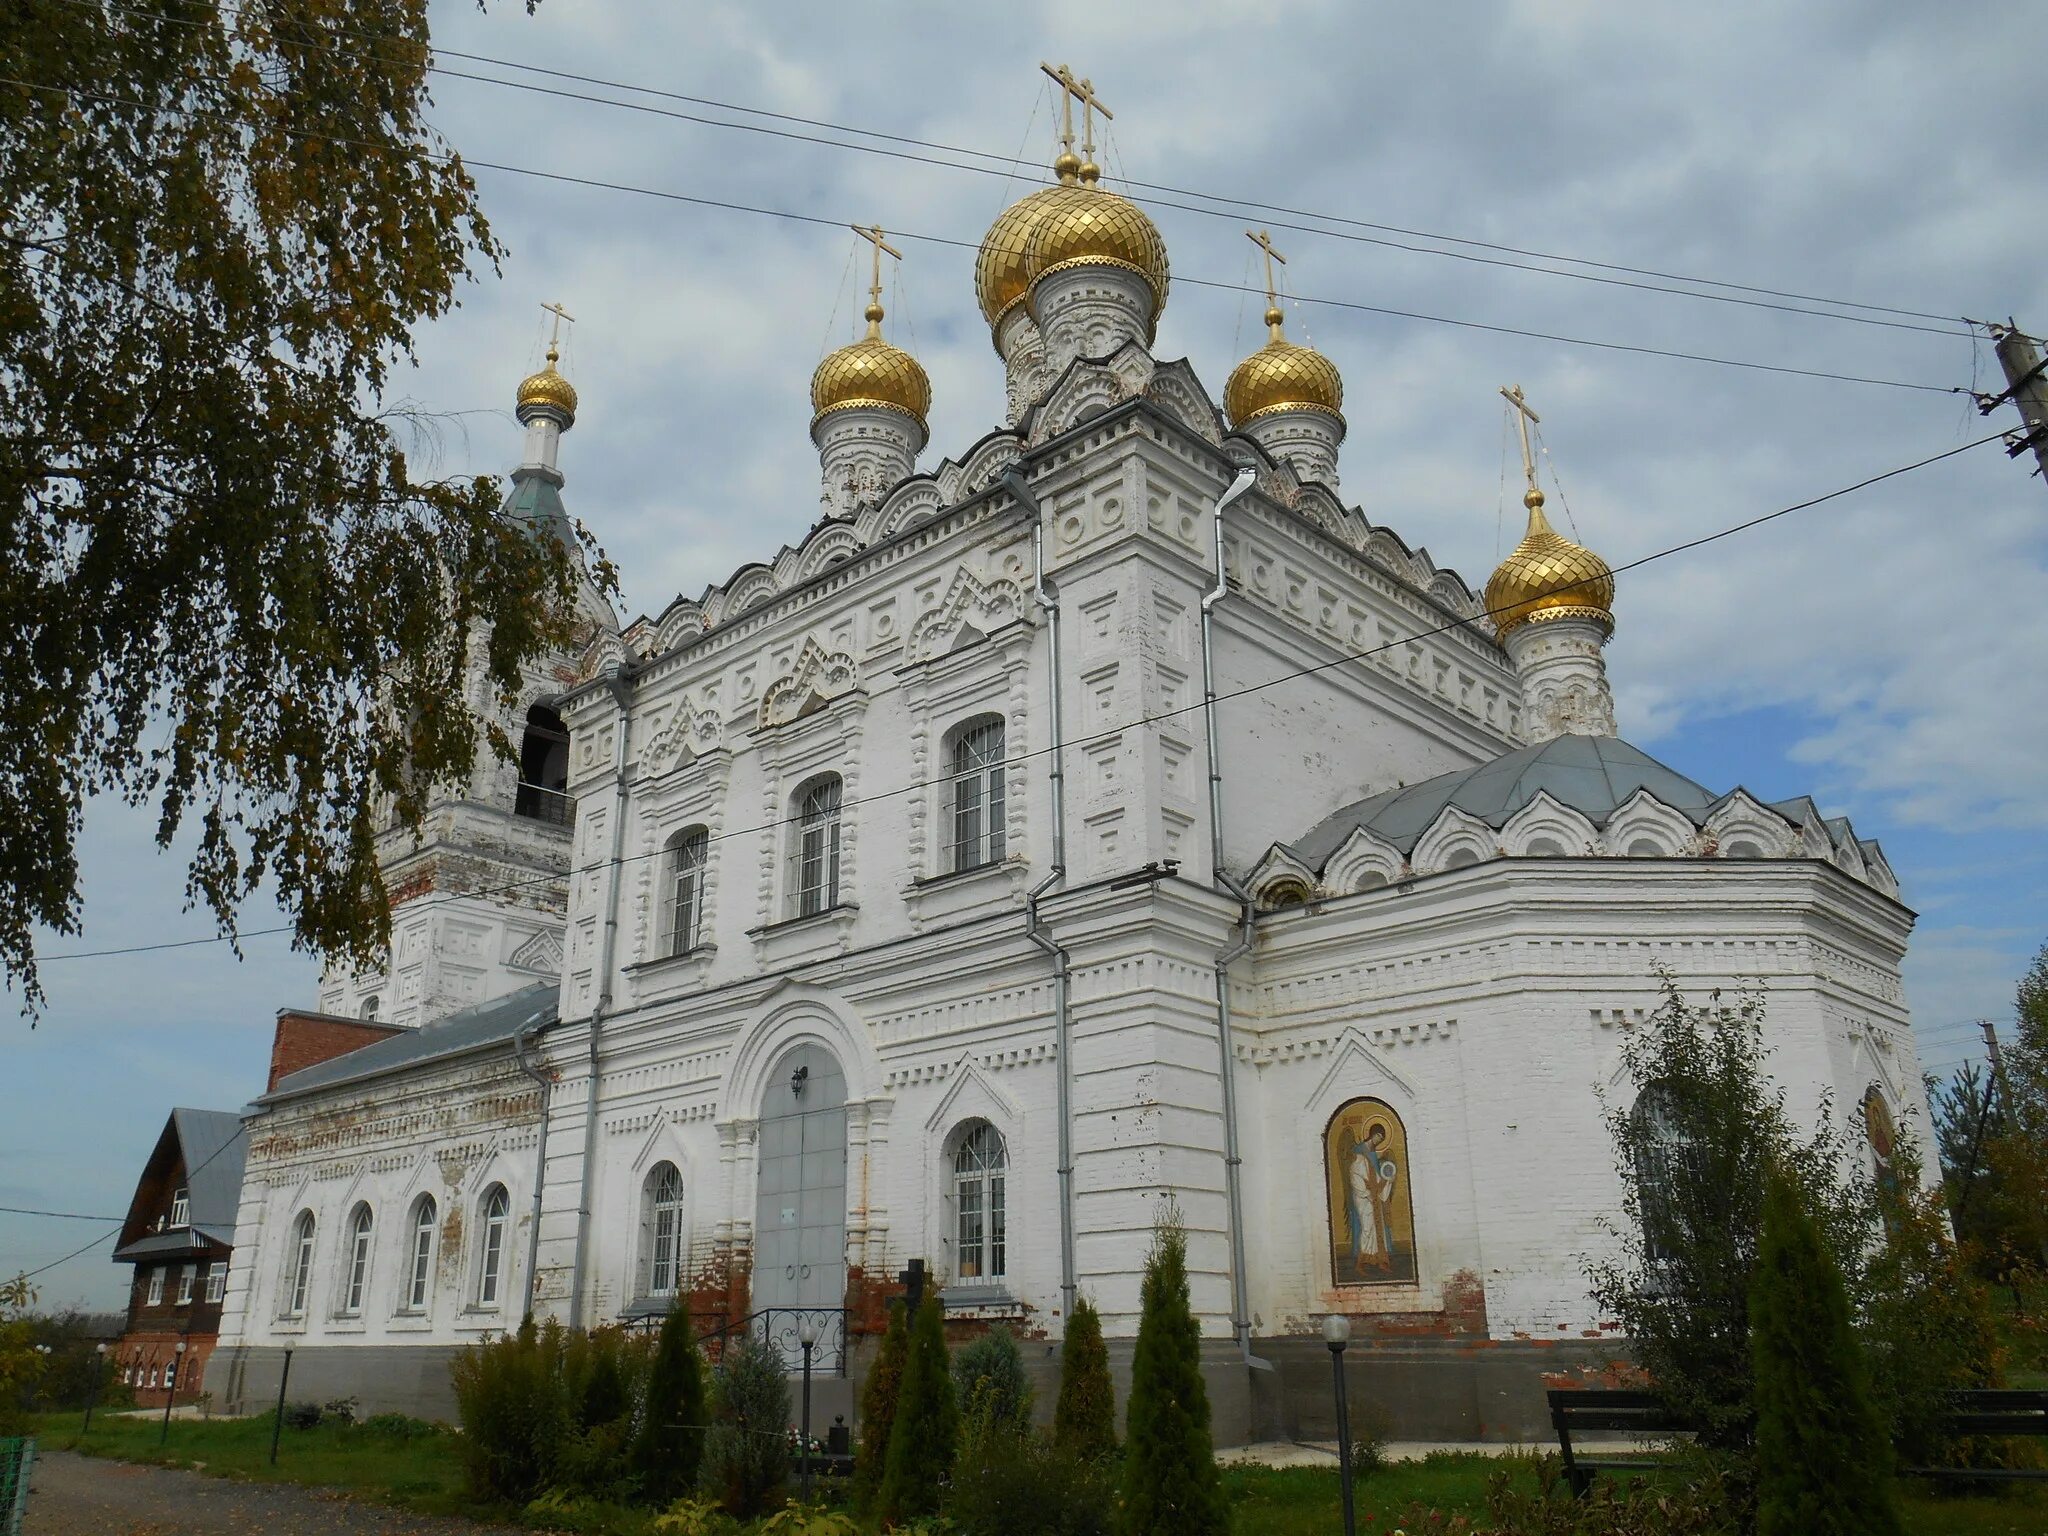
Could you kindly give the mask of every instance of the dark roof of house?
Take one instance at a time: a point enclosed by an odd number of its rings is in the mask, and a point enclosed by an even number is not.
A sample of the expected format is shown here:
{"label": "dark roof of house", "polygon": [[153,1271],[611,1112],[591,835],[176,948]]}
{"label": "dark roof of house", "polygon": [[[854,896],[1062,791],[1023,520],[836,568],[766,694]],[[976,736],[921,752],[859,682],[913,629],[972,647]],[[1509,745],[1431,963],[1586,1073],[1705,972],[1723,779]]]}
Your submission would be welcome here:
{"label": "dark roof of house", "polygon": [[554,1023],[558,1015],[559,985],[552,980],[529,985],[503,997],[467,1009],[280,1078],[274,1089],[257,1101],[267,1103],[397,1070],[421,1065],[497,1043],[508,1043],[531,1026]]}

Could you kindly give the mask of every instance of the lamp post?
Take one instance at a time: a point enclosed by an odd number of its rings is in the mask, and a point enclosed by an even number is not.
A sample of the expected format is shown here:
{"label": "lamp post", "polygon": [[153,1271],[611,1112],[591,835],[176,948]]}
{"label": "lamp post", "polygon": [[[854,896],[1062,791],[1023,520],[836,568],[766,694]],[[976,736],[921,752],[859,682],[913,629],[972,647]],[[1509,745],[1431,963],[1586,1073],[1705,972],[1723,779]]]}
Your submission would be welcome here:
{"label": "lamp post", "polygon": [[1348,1318],[1341,1314],[1330,1314],[1323,1320],[1322,1333],[1332,1358],[1333,1368],[1344,1531],[1345,1536],[1356,1536],[1352,1478],[1352,1463],[1346,1382],[1343,1367],[1343,1354],[1350,1340],[1351,1328]]}
{"label": "lamp post", "polygon": [[810,1501],[812,1472],[810,1444],[811,1436],[811,1400],[813,1353],[819,1334],[817,1320],[813,1314],[805,1313],[798,1324],[798,1335],[803,1354],[803,1378],[801,1420],[802,1487],[804,1502]]}
{"label": "lamp post", "polygon": [[81,1435],[89,1433],[92,1415],[104,1376],[108,1346],[103,1341],[95,1346],[94,1374],[90,1382]]}
{"label": "lamp post", "polygon": [[166,1404],[160,1432],[160,1447],[167,1442],[168,1428],[177,1385],[182,1373],[182,1360],[187,1348],[186,1341],[181,1339],[176,1342],[170,1371],[166,1384]]}
{"label": "lamp post", "polygon": [[48,1371],[51,1346],[39,1344],[32,1347],[38,1359],[34,1388],[31,1397],[31,1408],[40,1408],[47,1399],[43,1383]]}

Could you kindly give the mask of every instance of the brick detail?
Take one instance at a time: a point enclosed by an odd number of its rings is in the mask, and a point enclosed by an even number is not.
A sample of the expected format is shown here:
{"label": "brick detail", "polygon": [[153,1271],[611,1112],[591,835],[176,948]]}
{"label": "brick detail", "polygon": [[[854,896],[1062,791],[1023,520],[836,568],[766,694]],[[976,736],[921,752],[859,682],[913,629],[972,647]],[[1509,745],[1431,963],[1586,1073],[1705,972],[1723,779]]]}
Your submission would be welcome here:
{"label": "brick detail", "polygon": [[274,1090],[283,1076],[328,1061],[402,1032],[400,1027],[281,1009],[278,1013],[266,1091]]}

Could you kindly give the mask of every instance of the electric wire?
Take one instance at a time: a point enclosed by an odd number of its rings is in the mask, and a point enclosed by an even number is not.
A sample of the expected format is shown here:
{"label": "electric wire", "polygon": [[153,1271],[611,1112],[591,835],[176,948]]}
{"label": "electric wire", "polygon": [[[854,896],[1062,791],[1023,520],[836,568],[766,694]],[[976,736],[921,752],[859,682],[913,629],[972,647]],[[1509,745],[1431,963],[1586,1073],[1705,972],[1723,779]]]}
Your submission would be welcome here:
{"label": "electric wire", "polygon": [[[1356,651],[1342,651],[1323,661],[1303,666],[1196,701],[1129,720],[1066,744],[1063,750],[1076,751],[1112,743],[1125,732],[1140,729],[1343,666],[1370,659],[1416,641],[1470,628],[1474,618],[1495,616],[1501,609],[1482,609],[1470,617],[1459,618]],[[1616,578],[1656,562],[1697,549],[2001,440],[2003,433],[1992,433],[1807,499],[1611,567]],[[95,950],[60,952],[39,957],[39,963],[115,957],[244,940],[296,931],[293,923],[259,929]],[[568,884],[581,876],[667,854],[664,848],[589,863],[582,867],[430,899],[422,908],[484,896],[509,894],[541,885]],[[843,800],[841,811],[944,785],[953,775],[911,781]],[[709,843],[773,833],[801,819],[793,814],[706,835]],[[1004,756],[1005,771],[1053,753],[1048,745]],[[1544,590],[1538,597],[1569,590],[1578,583],[1570,580]]]}
{"label": "electric wire", "polygon": [[[80,1218],[117,1221],[117,1225],[62,1257],[16,1275],[18,1280],[33,1279],[79,1257],[119,1234],[126,1226],[127,1218]],[[227,1138],[196,1166],[187,1170],[187,1182],[246,1134],[247,1122],[238,1124],[234,1133]]]}
{"label": "electric wire", "polygon": [[96,1222],[125,1221],[125,1218],[118,1218],[96,1213],[84,1213],[4,1206],[0,1206],[0,1214],[61,1219],[87,1220]]}

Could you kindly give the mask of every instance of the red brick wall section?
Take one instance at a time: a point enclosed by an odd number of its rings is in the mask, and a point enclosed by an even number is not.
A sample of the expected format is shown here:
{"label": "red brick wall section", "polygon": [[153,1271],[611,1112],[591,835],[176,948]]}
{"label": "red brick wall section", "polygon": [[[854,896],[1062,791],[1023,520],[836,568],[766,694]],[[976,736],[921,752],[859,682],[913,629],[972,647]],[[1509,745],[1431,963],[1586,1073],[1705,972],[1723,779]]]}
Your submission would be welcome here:
{"label": "red brick wall section", "polygon": [[274,1090],[283,1076],[325,1062],[400,1033],[400,1027],[284,1011],[278,1013],[267,1090]]}

